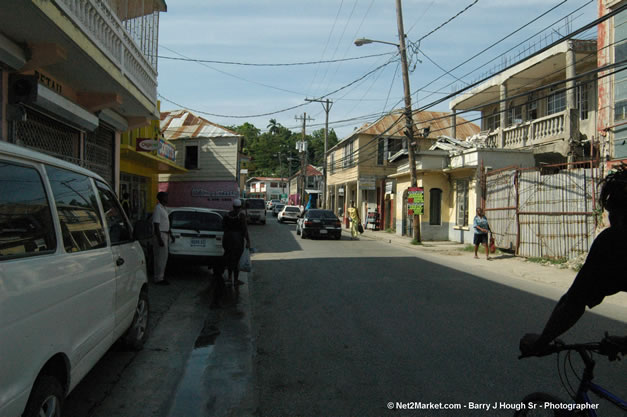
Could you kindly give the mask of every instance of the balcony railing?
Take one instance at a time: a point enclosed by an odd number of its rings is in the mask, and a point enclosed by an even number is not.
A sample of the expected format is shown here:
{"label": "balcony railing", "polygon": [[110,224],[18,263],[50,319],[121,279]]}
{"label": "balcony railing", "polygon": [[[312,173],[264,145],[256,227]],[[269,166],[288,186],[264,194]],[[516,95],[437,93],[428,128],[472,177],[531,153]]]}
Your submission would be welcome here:
{"label": "balcony railing", "polygon": [[[568,116],[568,111],[563,111],[551,115],[505,128],[503,132],[504,136],[504,148],[509,149],[517,149],[529,147],[546,143],[570,137],[570,119]],[[490,148],[496,148],[500,147],[500,128],[489,132],[486,141],[486,146]]]}
{"label": "balcony railing", "polygon": [[149,99],[156,101],[157,87],[157,71],[151,65],[148,59],[133,40],[118,17],[104,0],[56,0],[57,5],[66,13],[83,32],[119,69]]}

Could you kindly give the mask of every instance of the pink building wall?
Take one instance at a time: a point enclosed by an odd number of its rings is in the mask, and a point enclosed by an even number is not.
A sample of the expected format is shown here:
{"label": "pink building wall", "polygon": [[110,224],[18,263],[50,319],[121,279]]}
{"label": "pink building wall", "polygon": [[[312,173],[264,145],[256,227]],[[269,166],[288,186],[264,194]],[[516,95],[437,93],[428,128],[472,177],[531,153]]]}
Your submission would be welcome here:
{"label": "pink building wall", "polygon": [[197,207],[219,209],[232,209],[232,201],[240,195],[239,188],[236,182],[232,181],[184,181],[180,182],[163,182],[159,183],[159,192],[163,191],[168,193],[169,203],[169,207]]}

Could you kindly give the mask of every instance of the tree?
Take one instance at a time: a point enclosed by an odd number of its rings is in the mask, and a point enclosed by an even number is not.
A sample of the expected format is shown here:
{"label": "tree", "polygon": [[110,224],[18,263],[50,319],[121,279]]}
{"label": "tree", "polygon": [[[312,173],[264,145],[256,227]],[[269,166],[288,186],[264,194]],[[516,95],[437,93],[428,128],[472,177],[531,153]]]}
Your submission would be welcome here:
{"label": "tree", "polygon": [[[322,166],[324,162],[324,129],[318,129],[320,130],[313,131],[311,137],[307,140],[309,141],[308,150],[308,157],[309,163],[315,166]],[[330,129],[328,137],[327,150],[334,146],[338,143],[338,139],[336,134],[333,129]]]}
{"label": "tree", "polygon": [[273,135],[277,134],[282,126],[279,123],[278,124],[276,119],[270,119],[268,124],[267,127],[269,129],[269,133],[272,135]]}

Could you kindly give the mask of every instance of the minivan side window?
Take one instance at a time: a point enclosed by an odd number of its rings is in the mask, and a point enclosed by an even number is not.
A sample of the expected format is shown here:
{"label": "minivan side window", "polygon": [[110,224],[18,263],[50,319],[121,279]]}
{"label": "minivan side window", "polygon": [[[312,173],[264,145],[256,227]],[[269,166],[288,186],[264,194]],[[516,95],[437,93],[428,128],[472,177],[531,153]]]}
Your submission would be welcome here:
{"label": "minivan side window", "polygon": [[35,168],[0,160],[0,261],[4,260],[52,253],[56,250],[57,244],[53,221],[49,203],[41,177]]}
{"label": "minivan side window", "polygon": [[65,250],[69,253],[90,250],[106,246],[106,238],[96,196],[89,177],[70,171],[50,166],[45,166],[47,171],[60,222]]}
{"label": "minivan side window", "polygon": [[131,241],[131,228],[124,215],[124,211],[113,193],[107,185],[97,180],[96,184],[105,215],[106,220],[112,245],[120,244]]}

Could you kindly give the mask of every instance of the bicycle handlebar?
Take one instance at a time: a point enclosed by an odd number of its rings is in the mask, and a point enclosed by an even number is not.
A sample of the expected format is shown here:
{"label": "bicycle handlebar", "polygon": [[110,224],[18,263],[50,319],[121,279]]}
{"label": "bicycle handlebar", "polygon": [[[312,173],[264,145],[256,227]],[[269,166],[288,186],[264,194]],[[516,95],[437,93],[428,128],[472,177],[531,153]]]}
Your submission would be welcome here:
{"label": "bicycle handlebar", "polygon": [[568,350],[574,350],[581,353],[583,351],[595,352],[603,356],[607,356],[610,361],[620,360],[619,354],[624,356],[627,355],[627,337],[610,336],[606,333],[604,339],[598,342],[579,344],[565,344],[557,339],[541,351],[528,354],[523,354],[518,357],[521,359],[532,357],[542,357]]}

